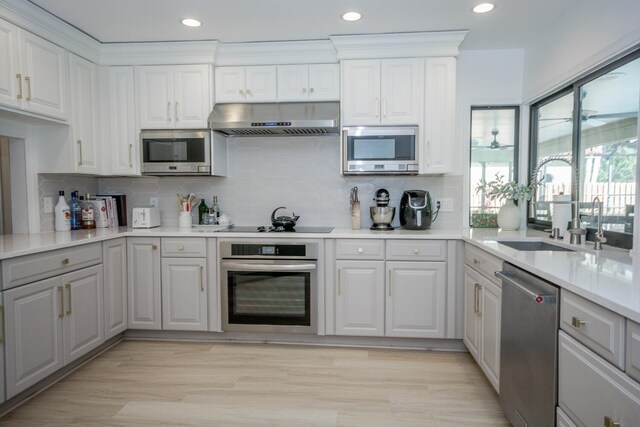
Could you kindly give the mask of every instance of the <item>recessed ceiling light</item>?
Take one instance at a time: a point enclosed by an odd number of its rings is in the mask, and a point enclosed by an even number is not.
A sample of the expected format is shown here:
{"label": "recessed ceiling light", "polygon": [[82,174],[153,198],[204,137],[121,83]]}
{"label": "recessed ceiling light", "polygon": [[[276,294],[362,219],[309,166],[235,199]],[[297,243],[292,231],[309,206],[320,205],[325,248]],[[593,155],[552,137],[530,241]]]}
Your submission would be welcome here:
{"label": "recessed ceiling light", "polygon": [[362,16],[360,13],[356,12],[347,12],[342,15],[342,19],[349,22],[356,21],[360,20]]}
{"label": "recessed ceiling light", "polygon": [[480,3],[473,8],[473,12],[480,14],[485,13],[492,11],[495,7],[496,6],[492,3]]}
{"label": "recessed ceiling light", "polygon": [[191,18],[186,18],[181,21],[182,24],[189,27],[197,27],[201,26],[201,22],[195,19]]}

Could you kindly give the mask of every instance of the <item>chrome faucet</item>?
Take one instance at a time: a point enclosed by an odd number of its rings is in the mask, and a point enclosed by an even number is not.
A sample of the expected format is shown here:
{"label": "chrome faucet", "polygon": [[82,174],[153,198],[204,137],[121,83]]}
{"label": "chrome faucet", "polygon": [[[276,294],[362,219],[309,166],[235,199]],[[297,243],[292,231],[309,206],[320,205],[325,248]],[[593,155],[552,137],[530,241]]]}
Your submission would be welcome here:
{"label": "chrome faucet", "polygon": [[603,249],[602,245],[608,240],[604,236],[602,228],[602,215],[603,203],[597,195],[592,201],[592,215],[597,203],[598,210],[597,225],[597,231],[594,237],[594,250],[601,250]]}

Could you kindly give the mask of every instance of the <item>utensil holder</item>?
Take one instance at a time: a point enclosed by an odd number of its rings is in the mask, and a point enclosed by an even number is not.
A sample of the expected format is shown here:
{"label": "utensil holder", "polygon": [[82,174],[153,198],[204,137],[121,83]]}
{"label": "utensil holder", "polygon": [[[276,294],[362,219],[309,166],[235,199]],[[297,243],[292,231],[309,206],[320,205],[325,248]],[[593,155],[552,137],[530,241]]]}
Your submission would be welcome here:
{"label": "utensil holder", "polygon": [[183,211],[179,213],[179,227],[182,228],[189,228],[189,230],[192,226],[192,217],[191,212],[185,212]]}
{"label": "utensil holder", "polygon": [[352,205],[351,214],[352,230],[359,230],[361,227],[361,222],[360,203],[355,201]]}

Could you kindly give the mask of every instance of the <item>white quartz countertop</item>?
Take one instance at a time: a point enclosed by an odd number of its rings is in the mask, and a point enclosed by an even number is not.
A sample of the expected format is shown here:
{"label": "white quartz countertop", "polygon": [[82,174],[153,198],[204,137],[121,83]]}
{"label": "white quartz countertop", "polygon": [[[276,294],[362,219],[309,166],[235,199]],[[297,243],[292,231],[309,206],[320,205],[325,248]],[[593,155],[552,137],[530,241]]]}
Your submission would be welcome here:
{"label": "white quartz countertop", "polygon": [[117,229],[80,230],[72,232],[49,232],[36,234],[8,235],[0,237],[0,260],[9,258],[107,240],[120,237],[187,237],[321,239],[327,238],[334,239],[348,238],[365,239],[418,239],[463,240],[555,284],[640,323],[640,259],[634,259],[627,251],[608,248],[602,251],[594,251],[591,244],[583,245],[573,252],[541,251],[519,251],[498,243],[502,240],[541,240],[549,243],[563,245],[553,241],[544,233],[529,230],[512,232],[505,232],[494,229],[458,229],[415,231],[402,230],[384,231],[335,229],[330,233],[246,233],[220,232],[195,228],[188,230],[175,227],[161,227],[149,229],[133,229],[121,227]]}

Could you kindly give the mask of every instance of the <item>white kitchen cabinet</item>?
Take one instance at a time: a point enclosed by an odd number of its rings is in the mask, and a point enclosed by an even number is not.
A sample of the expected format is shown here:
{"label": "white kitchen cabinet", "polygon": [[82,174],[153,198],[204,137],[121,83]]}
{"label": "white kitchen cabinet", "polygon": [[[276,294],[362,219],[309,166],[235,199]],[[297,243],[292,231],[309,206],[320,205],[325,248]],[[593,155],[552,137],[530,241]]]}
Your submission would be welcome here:
{"label": "white kitchen cabinet", "polygon": [[107,85],[106,94],[108,105],[107,114],[103,115],[106,139],[104,142],[105,148],[110,159],[110,169],[106,172],[115,175],[140,175],[140,145],[136,122],[134,90],[134,69],[130,66],[117,66],[115,67],[107,67],[106,75]]}
{"label": "white kitchen cabinet", "polygon": [[420,125],[423,121],[423,59],[403,59],[371,60],[348,60],[342,62],[342,94],[343,124],[348,125]]}
{"label": "white kitchen cabinet", "polygon": [[5,379],[5,353],[6,331],[6,318],[4,300],[4,296],[3,292],[0,292],[0,322],[2,322],[0,331],[2,331],[2,335],[0,337],[0,403],[2,403],[6,400]]}
{"label": "white kitchen cabinet", "polygon": [[498,392],[499,386],[500,357],[501,321],[501,288],[481,277],[480,307],[481,325],[481,342],[479,356],[479,363],[489,380]]}
{"label": "white kitchen cabinet", "polygon": [[339,76],[340,73],[338,64],[305,64],[301,65],[281,65],[277,66],[277,78],[278,102],[287,101],[293,102],[296,101],[328,101],[339,100],[340,95]]}
{"label": "white kitchen cabinet", "polygon": [[97,66],[90,62],[73,54],[69,54],[70,85],[71,93],[71,118],[73,154],[74,158],[73,165],[73,172],[98,174],[101,170],[101,158],[99,137],[98,104],[98,83]]}
{"label": "white kitchen cabinet", "polygon": [[162,258],[162,328],[166,330],[186,330],[205,331],[208,327],[207,304],[207,258]]}
{"label": "white kitchen cabinet", "polygon": [[126,238],[120,238],[103,242],[104,301],[104,330],[105,340],[123,332],[127,329],[127,271]]}
{"label": "white kitchen cabinet", "polygon": [[640,382],[640,324],[639,324],[627,319],[626,355],[626,365],[625,372],[631,377]]}
{"label": "white kitchen cabinet", "polygon": [[33,34],[0,19],[0,102],[11,107],[63,120],[67,120],[67,86],[68,82],[67,67],[67,53],[64,49]]}
{"label": "white kitchen cabinet", "polygon": [[210,75],[208,65],[186,65],[182,66],[143,66],[137,67],[136,80],[140,125],[141,129],[179,129],[206,128],[208,116],[211,110]]}
{"label": "white kitchen cabinet", "polygon": [[336,264],[336,335],[384,336],[384,293],[385,289],[384,278],[384,261],[370,261],[338,260]]}
{"label": "white kitchen cabinet", "polygon": [[162,326],[161,317],[161,287],[160,242],[160,238],[133,237],[127,239],[128,303],[128,329],[160,330]]}
{"label": "white kitchen cabinet", "polygon": [[456,69],[456,59],[451,57],[429,58],[425,60],[424,119],[424,124],[420,141],[420,153],[419,174],[442,174],[454,171],[454,149]]}
{"label": "white kitchen cabinet", "polygon": [[415,262],[386,261],[387,277],[385,336],[424,338],[443,338],[445,334],[446,310],[443,309],[445,305],[446,279],[446,262]]}
{"label": "white kitchen cabinet", "polygon": [[479,298],[478,294],[481,280],[479,274],[475,271],[467,266],[465,266],[464,273],[464,330],[463,341],[469,351],[477,361],[479,357],[479,351],[481,331],[481,318],[479,312]]}
{"label": "white kitchen cabinet", "polygon": [[242,102],[277,102],[277,70],[276,66],[238,66],[236,67],[216,67],[215,72],[215,97],[217,103]]}

